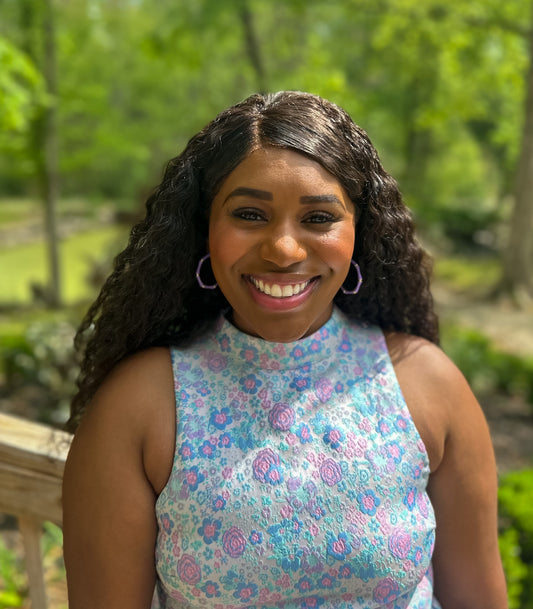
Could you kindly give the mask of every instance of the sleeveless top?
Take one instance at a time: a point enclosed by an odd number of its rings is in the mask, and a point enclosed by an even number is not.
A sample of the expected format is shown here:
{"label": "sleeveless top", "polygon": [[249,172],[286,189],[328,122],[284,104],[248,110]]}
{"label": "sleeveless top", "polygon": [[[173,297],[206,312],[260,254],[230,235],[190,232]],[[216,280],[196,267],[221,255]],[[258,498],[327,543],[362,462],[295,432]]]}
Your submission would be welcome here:
{"label": "sleeveless top", "polygon": [[177,435],[172,473],[156,504],[158,531],[156,550],[157,581],[152,608],[271,609],[427,609],[440,607],[433,597],[431,561],[435,534],[435,516],[426,492],[429,473],[428,455],[402,396],[381,329],[352,321],[336,308],[327,323],[314,334],[292,343],[273,343],[243,333],[222,317],[215,330],[188,347],[171,350],[177,409]]}

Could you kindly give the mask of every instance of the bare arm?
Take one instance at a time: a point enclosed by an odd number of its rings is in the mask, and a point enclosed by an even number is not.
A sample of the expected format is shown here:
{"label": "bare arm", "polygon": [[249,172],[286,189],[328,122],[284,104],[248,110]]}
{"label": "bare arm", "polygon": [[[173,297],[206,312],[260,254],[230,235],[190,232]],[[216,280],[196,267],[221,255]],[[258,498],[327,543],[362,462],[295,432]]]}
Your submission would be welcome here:
{"label": "bare arm", "polygon": [[69,592],[69,608],[74,609],[112,609],[116,608],[145,609],[150,607],[155,581],[154,552],[156,536],[155,501],[169,474],[172,463],[174,434],[172,376],[168,352],[161,349],[138,354],[118,367],[105,382],[97,394],[74,439],[65,469],[63,494],[64,516],[64,550]]}
{"label": "bare arm", "polygon": [[507,605],[506,587],[498,549],[497,530],[497,481],[496,466],[488,428],[481,409],[461,373],[437,347],[419,339],[400,336],[388,338],[391,354],[402,390],[415,422],[428,449],[432,471],[428,490],[435,511],[437,524],[435,550],[433,560],[435,580],[435,595],[444,609],[505,609]]}

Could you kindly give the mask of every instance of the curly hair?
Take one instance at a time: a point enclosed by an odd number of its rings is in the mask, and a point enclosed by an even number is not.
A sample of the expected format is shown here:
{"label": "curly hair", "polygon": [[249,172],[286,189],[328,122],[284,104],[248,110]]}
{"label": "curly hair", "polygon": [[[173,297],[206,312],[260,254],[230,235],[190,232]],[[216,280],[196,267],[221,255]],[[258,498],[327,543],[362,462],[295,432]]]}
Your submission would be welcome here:
{"label": "curly hair", "polygon": [[195,279],[195,269],[199,259],[206,253],[210,205],[222,182],[252,150],[264,147],[282,147],[306,155],[324,167],[342,184],[355,206],[357,219],[353,257],[360,267],[365,279],[357,296],[347,296],[339,292],[335,298],[336,305],[350,316],[392,330],[414,334],[438,343],[438,325],[429,288],[431,266],[428,258],[415,239],[411,213],[404,204],[395,180],[386,173],[368,136],[340,107],[315,95],[291,91],[264,95],[256,94],[225,110],[189,141],[184,151],[168,163],[162,181],[146,202],[146,217],[132,229],[127,247],[115,259],[114,268],[82,322],[75,339],[76,350],[82,355],[77,394],[73,398],[68,428],[74,429],[93,395],[111,369],[126,356],[152,346],[183,345],[207,330],[228,304],[220,290],[202,290]]}

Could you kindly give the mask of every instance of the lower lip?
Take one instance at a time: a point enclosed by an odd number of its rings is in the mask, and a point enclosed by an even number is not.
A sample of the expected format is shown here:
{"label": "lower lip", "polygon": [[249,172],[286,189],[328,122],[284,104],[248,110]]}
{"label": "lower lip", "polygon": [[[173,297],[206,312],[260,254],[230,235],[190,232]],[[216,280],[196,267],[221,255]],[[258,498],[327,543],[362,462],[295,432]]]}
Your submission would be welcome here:
{"label": "lower lip", "polygon": [[304,290],[296,295],[286,297],[278,298],[273,297],[266,294],[257,289],[253,283],[249,280],[247,281],[252,297],[257,304],[272,311],[283,311],[295,308],[302,304],[310,295],[316,286],[318,279],[314,279],[308,284]]}

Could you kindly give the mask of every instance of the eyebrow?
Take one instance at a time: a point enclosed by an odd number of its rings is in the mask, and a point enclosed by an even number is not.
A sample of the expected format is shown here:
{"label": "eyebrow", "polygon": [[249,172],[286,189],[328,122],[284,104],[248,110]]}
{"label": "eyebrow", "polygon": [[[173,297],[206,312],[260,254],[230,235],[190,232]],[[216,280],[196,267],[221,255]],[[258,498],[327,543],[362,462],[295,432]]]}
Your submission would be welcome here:
{"label": "eyebrow", "polygon": [[246,196],[266,201],[272,201],[273,197],[272,193],[262,190],[252,188],[244,187],[239,187],[234,190],[230,192],[224,201],[224,203],[233,197]]}
{"label": "eyebrow", "polygon": [[[271,192],[247,187],[239,187],[229,193],[224,202],[224,203],[232,197],[246,196],[265,201],[273,201],[273,196]],[[300,197],[300,203],[306,205],[320,203],[333,203],[338,204],[344,207],[343,203],[339,199],[336,195],[330,194],[322,194],[320,195],[308,195]]]}
{"label": "eyebrow", "polygon": [[314,195],[304,196],[300,197],[300,203],[303,204],[328,203],[335,203],[344,206],[337,196],[332,194],[323,194],[321,195]]}

